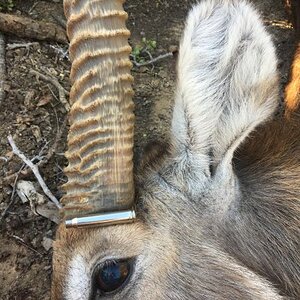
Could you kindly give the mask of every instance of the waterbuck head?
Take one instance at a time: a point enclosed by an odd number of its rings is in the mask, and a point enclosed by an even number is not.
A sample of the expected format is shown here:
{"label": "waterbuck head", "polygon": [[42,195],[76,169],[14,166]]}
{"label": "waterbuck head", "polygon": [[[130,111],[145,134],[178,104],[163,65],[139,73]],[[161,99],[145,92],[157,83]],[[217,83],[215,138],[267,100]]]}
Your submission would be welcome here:
{"label": "waterbuck head", "polygon": [[[154,145],[150,157],[145,158],[134,185],[132,156],[133,140],[133,111],[128,39],[129,33],[125,26],[126,14],[122,9],[123,0],[65,0],[65,9],[68,20],[68,34],[70,38],[70,55],[73,62],[71,75],[73,83],[71,97],[70,127],[67,156],[69,164],[65,171],[68,178],[63,199],[65,220],[58,229],[54,250],[52,299],[78,300],[101,299],[282,299],[286,296],[300,296],[299,248],[299,188],[287,191],[288,181],[282,180],[277,170],[285,169],[285,163],[281,162],[275,150],[272,157],[266,155],[273,145],[264,134],[259,134],[251,140],[261,150],[247,156],[245,141],[255,128],[269,120],[276,108],[278,99],[277,62],[272,42],[255,10],[243,0],[206,0],[195,6],[189,14],[181,42],[178,63],[178,79],[169,145]],[[284,175],[299,181],[299,161],[295,161],[296,167]],[[274,127],[273,140],[283,129],[279,124]],[[282,198],[289,199],[288,204],[283,205]],[[237,159],[236,151],[242,152]],[[102,227],[105,220],[109,226]],[[294,141],[291,147],[298,147]],[[267,131],[260,128],[259,133]]]}

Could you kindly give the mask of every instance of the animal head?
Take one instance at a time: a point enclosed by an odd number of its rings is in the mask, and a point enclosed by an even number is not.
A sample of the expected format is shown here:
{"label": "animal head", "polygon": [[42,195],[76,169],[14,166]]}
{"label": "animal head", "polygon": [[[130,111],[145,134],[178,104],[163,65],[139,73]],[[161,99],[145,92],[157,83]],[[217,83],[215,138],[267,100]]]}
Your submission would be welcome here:
{"label": "animal head", "polygon": [[[52,298],[69,300],[112,299],[283,299],[269,279],[261,271],[257,272],[228,250],[226,239],[230,232],[225,230],[232,215],[234,229],[244,208],[240,204],[245,195],[245,189],[241,186],[240,173],[236,172],[233,162],[235,153],[256,128],[270,119],[277,107],[278,98],[277,61],[273,44],[254,8],[244,1],[230,0],[206,0],[194,6],[188,16],[180,47],[178,62],[178,79],[174,105],[172,124],[169,143],[150,146],[139,172],[135,177],[135,192],[133,192],[132,151],[133,117],[132,113],[130,63],[127,57],[130,51],[127,42],[128,32],[125,26],[126,15],[122,8],[122,1],[65,1],[71,47],[73,88],[71,94],[72,109],[70,115],[71,126],[68,141],[69,149],[67,155],[70,163],[66,171],[69,180],[63,202],[66,215],[70,216],[119,208],[130,209],[135,198],[136,221],[132,223],[104,227],[80,228],[68,228],[62,223],[58,229],[54,250]],[[246,244],[250,238],[245,225],[245,241],[237,239],[239,243]],[[240,223],[246,225],[241,216]]]}

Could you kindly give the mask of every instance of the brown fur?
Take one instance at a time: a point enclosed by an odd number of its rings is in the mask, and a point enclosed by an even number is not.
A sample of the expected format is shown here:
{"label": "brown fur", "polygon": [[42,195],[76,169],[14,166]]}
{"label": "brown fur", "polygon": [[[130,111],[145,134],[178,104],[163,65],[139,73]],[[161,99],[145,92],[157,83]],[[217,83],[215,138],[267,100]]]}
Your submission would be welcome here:
{"label": "brown fur", "polygon": [[300,100],[300,41],[300,2],[297,0],[287,0],[286,4],[287,10],[290,16],[293,25],[295,30],[296,38],[296,43],[295,47],[296,49],[294,57],[291,68],[290,77],[289,82],[285,90],[286,114],[288,118],[292,112],[298,109],[299,104]]}
{"label": "brown fur", "polygon": [[297,110],[299,105],[300,99],[300,42],[299,42],[297,47],[292,65],[290,79],[290,81],[285,90],[286,108],[286,115],[289,116],[293,111]]}

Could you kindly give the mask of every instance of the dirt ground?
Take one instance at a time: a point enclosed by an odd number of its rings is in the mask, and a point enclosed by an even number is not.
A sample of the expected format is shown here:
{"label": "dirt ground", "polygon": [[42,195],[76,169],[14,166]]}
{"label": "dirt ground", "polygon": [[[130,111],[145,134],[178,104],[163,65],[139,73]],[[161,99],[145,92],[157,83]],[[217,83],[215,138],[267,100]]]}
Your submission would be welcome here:
{"label": "dirt ground", "polygon": [[[6,44],[36,42],[29,46],[6,51],[7,77],[5,87],[7,94],[4,102],[0,103],[0,215],[7,208],[12,198],[13,188],[5,182],[4,178],[20,169],[22,162],[11,154],[11,150],[6,137],[11,133],[18,146],[29,158],[45,155],[53,144],[57,131],[62,125],[66,113],[64,107],[59,100],[56,87],[30,74],[29,70],[36,70],[44,74],[48,73],[55,77],[65,89],[69,89],[70,62],[62,53],[67,50],[66,46],[50,42],[40,42],[33,40],[24,40],[11,36],[6,36]],[[48,219],[34,213],[28,203],[23,204],[17,195],[0,225],[0,299],[49,299],[50,292],[52,249],[46,250],[45,242],[54,239],[56,225]],[[136,161],[146,143],[154,139],[165,139],[168,133],[175,82],[175,59],[169,58],[159,62],[154,66],[134,68],[133,73],[135,78],[136,130]],[[125,5],[129,15],[128,25],[132,32],[131,45],[135,46],[140,44],[143,38],[156,41],[157,46],[153,55],[155,56],[168,52],[170,47],[178,45],[188,8],[196,1],[184,0],[128,0]],[[293,50],[294,41],[293,30],[287,19],[282,0],[252,0],[261,11],[266,25],[273,36],[278,51],[282,90],[288,79],[288,72]],[[45,20],[57,23],[57,19],[63,17],[62,0],[16,0],[12,13],[27,16],[39,20]],[[65,129],[55,153],[47,164],[40,169],[47,184],[56,197],[60,197],[59,187],[65,180],[62,170],[66,163],[63,154],[65,149],[66,131]],[[33,176],[29,175],[24,180],[35,181]]]}

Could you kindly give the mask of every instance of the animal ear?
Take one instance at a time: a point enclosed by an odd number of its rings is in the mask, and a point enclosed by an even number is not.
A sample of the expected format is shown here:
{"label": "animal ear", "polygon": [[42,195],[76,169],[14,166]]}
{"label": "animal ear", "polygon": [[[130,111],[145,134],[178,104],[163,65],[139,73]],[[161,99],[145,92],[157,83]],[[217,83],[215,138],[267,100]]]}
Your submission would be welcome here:
{"label": "animal ear", "polygon": [[201,167],[208,170],[212,162],[216,165],[225,160],[231,162],[233,154],[236,149],[256,126],[268,119],[277,107],[278,91],[277,61],[273,44],[258,15],[251,5],[243,1],[225,0],[211,0],[202,2],[193,8],[189,15],[180,47],[178,63],[178,85],[176,94],[172,125],[173,144],[178,157],[192,159],[200,163]]}

